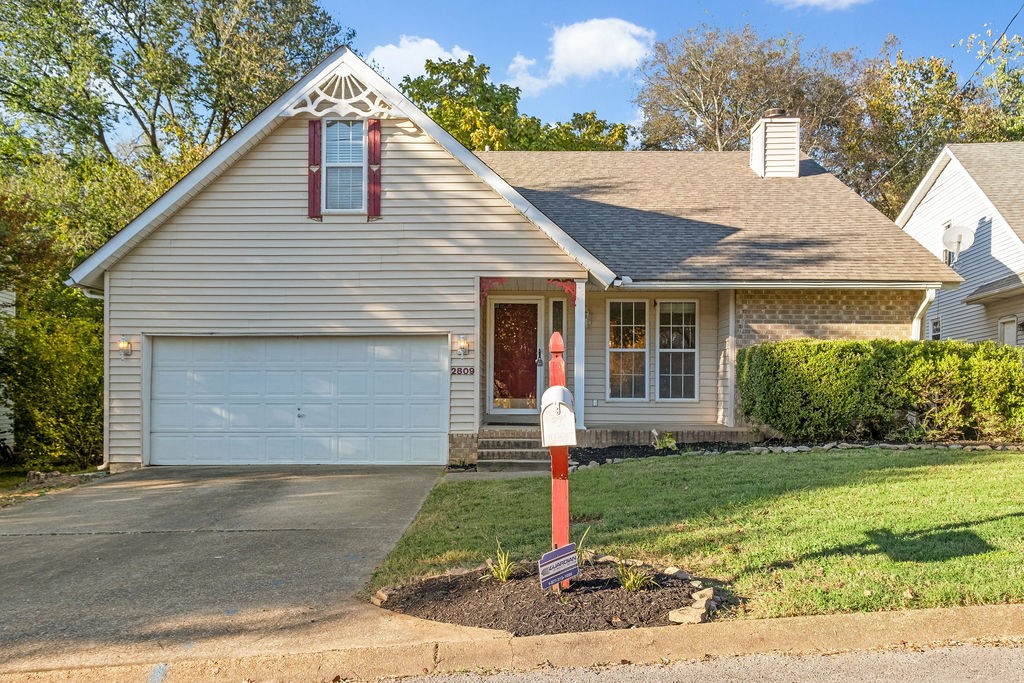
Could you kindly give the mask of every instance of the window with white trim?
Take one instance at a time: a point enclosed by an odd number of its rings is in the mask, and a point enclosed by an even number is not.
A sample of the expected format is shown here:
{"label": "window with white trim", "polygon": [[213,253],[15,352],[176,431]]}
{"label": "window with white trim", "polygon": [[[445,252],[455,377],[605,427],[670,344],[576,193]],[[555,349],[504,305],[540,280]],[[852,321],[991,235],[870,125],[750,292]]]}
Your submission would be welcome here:
{"label": "window with white trim", "polygon": [[647,306],[645,301],[613,301],[608,303],[608,395],[610,399],[647,399],[647,328],[646,313]]}
{"label": "window with white trim", "polygon": [[1017,346],[1017,318],[1013,316],[1001,318],[998,326],[999,342],[1010,346]]}
{"label": "window with white trim", "polygon": [[931,340],[937,341],[941,340],[941,323],[939,318],[936,318],[931,321],[931,334],[930,336]]}
{"label": "window with white trim", "polygon": [[366,192],[366,144],[365,121],[334,120],[325,122],[323,164],[324,168],[323,181],[323,205],[325,211],[364,211]]}
{"label": "window with white trim", "polygon": [[671,301],[658,302],[658,399],[696,399],[697,358],[697,302]]}

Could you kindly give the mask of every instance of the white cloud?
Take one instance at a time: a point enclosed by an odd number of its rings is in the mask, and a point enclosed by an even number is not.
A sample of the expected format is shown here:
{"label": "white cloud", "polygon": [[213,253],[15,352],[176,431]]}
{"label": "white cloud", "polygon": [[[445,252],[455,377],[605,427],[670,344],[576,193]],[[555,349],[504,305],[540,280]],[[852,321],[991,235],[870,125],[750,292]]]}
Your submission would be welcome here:
{"label": "white cloud", "polygon": [[550,40],[551,48],[548,58],[550,63],[547,74],[540,77],[530,72],[536,65],[536,60],[517,54],[508,68],[510,84],[522,88],[524,95],[536,95],[546,88],[574,78],[585,79],[593,78],[603,74],[616,74],[635,68],[643,57],[649,53],[655,37],[654,31],[617,18],[587,20],[556,28]]}
{"label": "white cloud", "polygon": [[369,62],[377,65],[385,77],[395,85],[406,75],[413,77],[424,75],[424,64],[427,60],[450,59],[464,60],[470,53],[456,44],[450,51],[443,48],[435,39],[402,35],[398,44],[379,45],[373,48],[368,55]]}
{"label": "white cloud", "polygon": [[843,10],[847,9],[855,5],[871,2],[873,0],[773,0],[776,4],[780,4],[789,9],[807,7],[821,9],[826,11]]}

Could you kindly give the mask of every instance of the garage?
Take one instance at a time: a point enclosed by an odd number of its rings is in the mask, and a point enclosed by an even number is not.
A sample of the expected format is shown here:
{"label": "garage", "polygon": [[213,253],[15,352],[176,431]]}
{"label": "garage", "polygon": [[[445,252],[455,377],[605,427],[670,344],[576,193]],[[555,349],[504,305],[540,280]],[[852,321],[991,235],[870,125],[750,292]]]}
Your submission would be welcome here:
{"label": "garage", "polygon": [[300,464],[444,464],[447,460],[449,418],[448,339],[440,336],[331,337],[327,336],[271,336],[263,337],[151,337],[151,388],[147,410],[149,465]]}

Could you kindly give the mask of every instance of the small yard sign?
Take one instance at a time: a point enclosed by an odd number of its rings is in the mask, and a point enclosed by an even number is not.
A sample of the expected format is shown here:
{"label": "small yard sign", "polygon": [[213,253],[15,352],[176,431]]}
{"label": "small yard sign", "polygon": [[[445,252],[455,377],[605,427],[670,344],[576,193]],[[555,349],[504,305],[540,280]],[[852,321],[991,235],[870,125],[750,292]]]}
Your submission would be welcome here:
{"label": "small yard sign", "polygon": [[579,567],[575,544],[571,543],[544,554],[539,562],[539,572],[542,589],[546,589],[558,583],[579,575]]}

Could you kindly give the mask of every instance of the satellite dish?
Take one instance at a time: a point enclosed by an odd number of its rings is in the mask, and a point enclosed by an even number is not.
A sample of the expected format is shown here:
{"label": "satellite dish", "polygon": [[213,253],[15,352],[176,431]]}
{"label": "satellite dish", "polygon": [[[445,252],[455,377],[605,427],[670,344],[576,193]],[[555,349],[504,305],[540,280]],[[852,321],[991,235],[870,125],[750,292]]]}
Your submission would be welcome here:
{"label": "satellite dish", "polygon": [[954,263],[957,260],[961,252],[965,251],[973,245],[975,237],[975,232],[973,228],[957,225],[950,223],[945,228],[942,237],[942,243],[946,250],[953,254]]}

